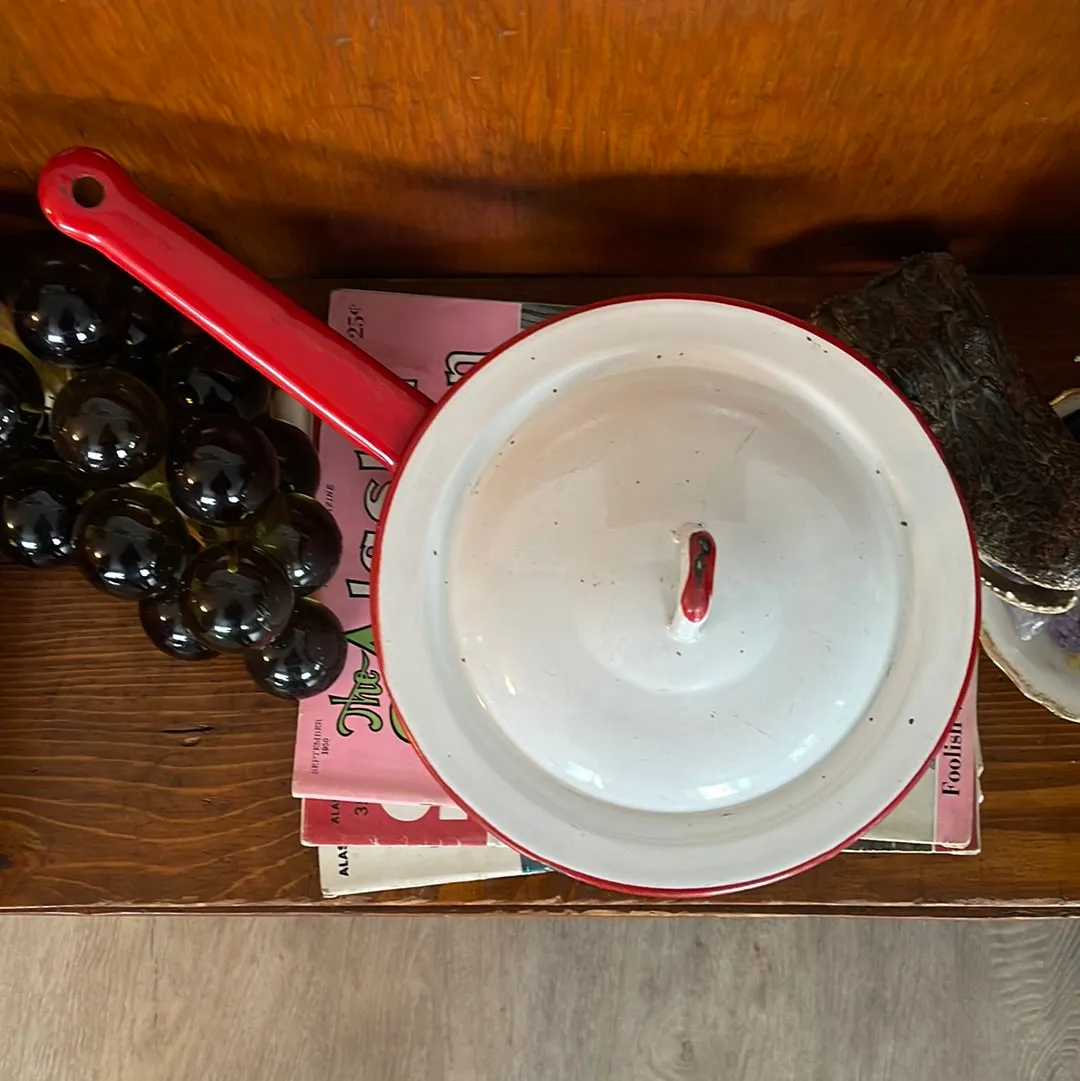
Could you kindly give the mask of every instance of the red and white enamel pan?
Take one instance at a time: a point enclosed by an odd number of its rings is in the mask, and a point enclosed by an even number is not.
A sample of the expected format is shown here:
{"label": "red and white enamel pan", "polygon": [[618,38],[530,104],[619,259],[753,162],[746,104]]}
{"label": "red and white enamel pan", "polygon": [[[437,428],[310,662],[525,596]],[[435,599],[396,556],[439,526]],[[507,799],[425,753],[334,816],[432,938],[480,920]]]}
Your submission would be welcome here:
{"label": "red and white enamel pan", "polygon": [[96,151],[74,148],[51,160],[40,177],[39,200],[53,225],[104,254],[396,473],[378,544],[375,590],[378,642],[385,677],[417,750],[455,799],[515,848],[582,879],[635,893],[689,897],[766,884],[834,854],[898,802],[933,755],[958,707],[975,661],[978,630],[977,560],[965,511],[935,443],[906,401],[857,355],[809,325],[754,305],[713,297],[656,295],[593,305],[544,324],[499,348],[436,406],[140,193],[116,162]]}

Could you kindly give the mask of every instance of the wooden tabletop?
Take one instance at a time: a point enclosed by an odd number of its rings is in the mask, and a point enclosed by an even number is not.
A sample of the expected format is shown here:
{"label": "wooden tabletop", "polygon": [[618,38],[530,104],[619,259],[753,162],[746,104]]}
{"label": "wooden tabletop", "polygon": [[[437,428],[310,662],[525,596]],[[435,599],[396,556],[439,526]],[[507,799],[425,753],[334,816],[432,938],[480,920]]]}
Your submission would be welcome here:
{"label": "wooden tabletop", "polygon": [[[240,663],[224,658],[193,666],[167,660],[145,641],[132,606],[97,594],[71,569],[35,573],[6,563],[0,567],[0,909],[510,912],[827,912],[953,915],[1080,914],[1080,727],[1055,718],[1023,697],[984,657],[980,673],[979,722],[984,753],[983,855],[976,857],[847,854],[777,886],[712,901],[666,903],[609,894],[553,874],[330,901],[320,901],[315,854],[298,843],[298,808],[289,791],[296,709],[250,689]],[[654,290],[712,292],[747,298],[805,316],[814,302],[854,282],[852,278],[611,279],[535,278],[350,283],[435,292],[571,303]],[[1071,360],[1080,349],[1080,278],[987,278],[978,282],[1008,337],[1048,397],[1080,380]],[[331,282],[290,286],[295,297],[323,316]]]}

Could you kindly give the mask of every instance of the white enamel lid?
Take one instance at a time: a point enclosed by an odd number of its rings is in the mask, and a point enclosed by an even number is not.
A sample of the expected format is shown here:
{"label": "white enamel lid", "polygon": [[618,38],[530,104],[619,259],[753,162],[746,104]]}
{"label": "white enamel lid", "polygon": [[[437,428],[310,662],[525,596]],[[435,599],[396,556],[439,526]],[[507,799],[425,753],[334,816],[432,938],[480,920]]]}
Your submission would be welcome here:
{"label": "white enamel lid", "polygon": [[[710,893],[773,880],[832,854],[889,809],[927,764],[958,705],[976,652],[978,620],[977,566],[967,517],[937,448],[908,404],[871,368],[806,325],[750,305],[710,298],[656,297],[596,306],[552,322],[511,343],[458,386],[414,444],[384,512],[376,574],[377,627],[386,681],[417,749],[453,796],[512,845],[550,865],[613,888],[672,895]],[[692,545],[715,546],[711,602],[689,622],[678,614]]]}

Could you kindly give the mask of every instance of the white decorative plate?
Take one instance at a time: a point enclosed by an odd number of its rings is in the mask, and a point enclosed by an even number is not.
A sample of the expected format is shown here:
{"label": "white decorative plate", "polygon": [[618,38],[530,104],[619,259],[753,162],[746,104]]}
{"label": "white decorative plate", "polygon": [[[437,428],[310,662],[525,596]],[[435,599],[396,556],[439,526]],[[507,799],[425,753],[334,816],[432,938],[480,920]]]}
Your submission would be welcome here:
{"label": "white decorative plate", "polygon": [[[835,853],[894,805],[933,755],[958,705],[977,651],[977,566],[967,517],[937,447],[912,409],[874,369],[806,324],[750,305],[713,298],[655,297],[596,306],[550,322],[508,344],[457,387],[416,440],[384,512],[376,573],[377,628],[385,677],[418,751],[454,797],[513,847],[580,878],[631,892],[686,897],[732,890],[781,878]],[[685,537],[699,527],[716,542],[715,591],[704,627],[687,636],[671,625],[685,571]]]}
{"label": "white decorative plate", "polygon": [[1026,696],[1066,720],[1080,721],[1080,656],[1067,653],[1056,646],[1044,632],[1025,642],[1019,636],[1008,604],[983,586],[982,609],[982,644],[988,656]]}
{"label": "white decorative plate", "polygon": [[[1072,655],[1061,650],[1043,632],[1026,641],[1020,639],[1009,604],[984,585],[981,640],[986,653],[1024,695],[1066,720],[1080,721],[1080,655]],[[1058,395],[1051,404],[1060,417],[1065,417],[1080,409],[1080,389],[1069,389]]]}

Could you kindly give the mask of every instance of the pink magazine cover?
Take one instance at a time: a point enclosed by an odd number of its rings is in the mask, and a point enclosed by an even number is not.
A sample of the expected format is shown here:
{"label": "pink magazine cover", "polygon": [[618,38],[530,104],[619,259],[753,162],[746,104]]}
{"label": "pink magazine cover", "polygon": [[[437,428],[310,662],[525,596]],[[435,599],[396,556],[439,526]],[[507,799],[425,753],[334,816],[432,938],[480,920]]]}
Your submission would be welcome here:
{"label": "pink magazine cover", "polygon": [[918,782],[895,809],[851,845],[852,850],[866,852],[895,852],[914,851],[950,854],[973,854],[979,851],[979,807],[981,798],[979,789],[980,753],[977,725],[977,669],[973,671],[960,708],[949,729],[943,746]]}
{"label": "pink magazine cover", "polygon": [[339,845],[441,846],[446,845],[482,845],[497,843],[480,824],[471,819],[459,807],[407,804],[354,803],[347,801],[327,801],[304,799],[301,805],[301,843],[306,846]]}
{"label": "pink magazine cover", "polygon": [[[322,476],[318,496],[337,519],[344,538],[344,556],[335,578],[316,595],[339,616],[351,646],[344,672],[328,693],[300,702],[292,787],[294,796],[359,802],[450,805],[450,799],[413,753],[389,699],[374,649],[369,595],[371,562],[377,524],[388,487],[389,474],[340,435],[322,425],[318,439]],[[403,378],[413,381],[428,396],[436,400],[483,356],[522,329],[523,305],[514,303],[342,289],[332,293],[328,323]]]}
{"label": "pink magazine cover", "polygon": [[977,731],[977,699],[978,665],[973,668],[960,710],[954,719],[934,765],[935,795],[935,820],[934,835],[935,847],[965,849],[971,844],[973,835],[977,833],[976,822],[978,814],[976,749]]}

